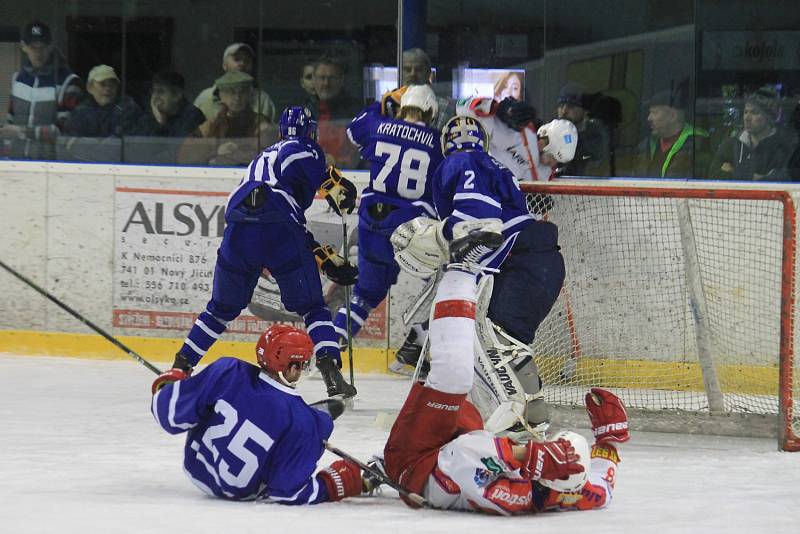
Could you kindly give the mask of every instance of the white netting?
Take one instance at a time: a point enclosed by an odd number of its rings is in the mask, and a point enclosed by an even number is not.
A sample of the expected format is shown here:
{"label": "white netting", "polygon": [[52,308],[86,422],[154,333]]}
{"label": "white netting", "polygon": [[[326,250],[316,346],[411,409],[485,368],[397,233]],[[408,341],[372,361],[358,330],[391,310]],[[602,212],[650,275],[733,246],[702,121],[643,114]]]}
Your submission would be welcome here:
{"label": "white netting", "polygon": [[[566,284],[557,303],[537,333],[534,346],[549,402],[555,405],[581,405],[587,386],[605,386],[619,393],[630,409],[655,412],[674,410],[720,414],[779,414],[778,384],[781,342],[781,303],[784,218],[784,204],[779,200],[726,199],[698,189],[697,198],[670,198],[668,188],[649,197],[643,190],[634,195],[624,189],[606,186],[613,196],[593,196],[553,192],[553,185],[524,185],[526,192],[548,190],[548,195],[528,194],[529,210],[557,224],[567,270]],[[798,363],[792,362],[795,370],[790,399],[800,399]],[[793,435],[800,435],[800,408],[794,400]]]}

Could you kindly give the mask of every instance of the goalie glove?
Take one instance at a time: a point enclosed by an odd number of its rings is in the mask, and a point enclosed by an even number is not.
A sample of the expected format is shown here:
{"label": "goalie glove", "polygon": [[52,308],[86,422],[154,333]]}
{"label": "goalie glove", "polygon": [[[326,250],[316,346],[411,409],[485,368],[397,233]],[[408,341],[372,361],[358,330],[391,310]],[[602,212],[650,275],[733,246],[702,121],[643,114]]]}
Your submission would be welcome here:
{"label": "goalie glove", "polygon": [[408,88],[408,86],[402,86],[402,87],[386,92],[381,98],[381,114],[385,116],[393,118],[396,117],[400,110],[402,97]]}
{"label": "goalie glove", "polygon": [[391,242],[395,252],[394,256],[400,268],[413,276],[420,278],[426,278],[431,276],[448,257],[448,247],[447,242],[442,234],[442,227],[443,223],[427,217],[418,217],[397,227],[390,237]]}
{"label": "goalie glove", "polygon": [[341,459],[334,462],[326,468],[319,471],[316,476],[318,480],[324,484],[327,490],[329,501],[333,502],[348,497],[360,495],[364,489],[364,484],[361,475],[361,470],[359,466],[346,460]]}
{"label": "goalie glove", "polygon": [[346,286],[355,284],[358,278],[358,268],[350,263],[343,257],[334,251],[330,245],[318,245],[313,250],[318,267],[327,278],[339,285]]}
{"label": "goalie glove", "polygon": [[594,387],[585,396],[586,409],[589,415],[596,443],[601,444],[612,442],[627,442],[630,438],[626,410],[621,400],[614,394],[606,390]]}
{"label": "goalie glove", "polygon": [[338,169],[331,165],[327,167],[326,174],[327,178],[323,182],[320,188],[320,193],[327,201],[330,206],[337,215],[342,215],[343,212],[352,213],[356,204],[357,190],[354,184],[342,176]]}
{"label": "goalie glove", "polygon": [[521,131],[530,123],[534,122],[536,118],[536,109],[511,97],[507,97],[496,105],[495,116],[502,122],[510,128],[516,131]]}

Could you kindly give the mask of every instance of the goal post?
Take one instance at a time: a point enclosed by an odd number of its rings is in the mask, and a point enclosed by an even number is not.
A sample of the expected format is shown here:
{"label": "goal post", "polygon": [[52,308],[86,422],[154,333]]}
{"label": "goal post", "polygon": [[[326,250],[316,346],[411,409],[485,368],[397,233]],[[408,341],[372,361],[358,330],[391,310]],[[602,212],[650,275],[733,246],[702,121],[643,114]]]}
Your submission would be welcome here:
{"label": "goal post", "polygon": [[639,180],[593,180],[520,184],[532,214],[557,224],[567,273],[561,296],[538,330],[533,345],[545,387],[546,399],[563,419],[580,411],[587,386],[602,386],[617,392],[629,408],[632,428],[735,435],[776,436],[782,450],[800,450],[800,372],[795,355],[795,297],[797,224],[796,192],[788,188],[720,183],[654,182]]}

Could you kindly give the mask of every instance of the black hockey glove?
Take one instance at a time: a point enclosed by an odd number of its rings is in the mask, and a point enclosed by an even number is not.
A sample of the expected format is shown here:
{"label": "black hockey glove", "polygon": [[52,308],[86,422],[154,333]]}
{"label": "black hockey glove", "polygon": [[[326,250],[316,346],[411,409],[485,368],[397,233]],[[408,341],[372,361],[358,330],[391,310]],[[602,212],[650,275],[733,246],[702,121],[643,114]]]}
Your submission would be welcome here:
{"label": "black hockey glove", "polygon": [[356,204],[357,190],[354,184],[342,176],[338,169],[331,165],[327,168],[326,173],[327,179],[324,180],[320,188],[320,192],[324,197],[337,215],[341,215],[343,212],[352,213]]}
{"label": "black hockey glove", "polygon": [[313,252],[319,268],[327,278],[339,285],[346,286],[355,284],[358,278],[358,268],[350,263],[343,257],[337,253],[328,245],[317,245]]}
{"label": "black hockey glove", "polygon": [[518,101],[511,97],[505,97],[497,106],[495,113],[496,117],[509,127],[517,131],[521,131],[530,123],[535,121],[537,115],[535,108],[523,102]]}

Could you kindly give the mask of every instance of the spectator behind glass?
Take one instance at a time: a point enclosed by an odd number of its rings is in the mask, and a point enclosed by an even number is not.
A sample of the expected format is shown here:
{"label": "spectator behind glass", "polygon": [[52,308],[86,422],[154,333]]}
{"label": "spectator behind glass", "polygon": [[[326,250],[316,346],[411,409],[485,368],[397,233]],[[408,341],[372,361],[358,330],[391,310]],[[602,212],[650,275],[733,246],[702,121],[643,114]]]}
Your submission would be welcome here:
{"label": "spectator behind glass", "polygon": [[[791,157],[788,165],[789,171],[789,178],[793,181],[800,181],[800,142],[796,142],[794,151]],[[793,131],[794,139],[800,139],[800,95],[794,95],[795,106],[794,110],[789,119],[789,124]]]}
{"label": "spectator behind glass", "polygon": [[599,120],[589,116],[586,103],[587,97],[582,85],[571,82],[564,85],[560,91],[557,101],[556,118],[568,120],[574,124],[578,131],[578,141],[574,158],[562,167],[561,175],[568,176],[607,176],[608,172],[609,142],[609,133],[607,127]]}
{"label": "spectator behind glass", "polygon": [[[420,48],[412,48],[403,52],[402,59],[403,63],[402,68],[402,78],[404,86],[413,85],[422,85],[429,84],[433,89],[432,80],[433,76],[432,65],[430,58],[426,52]],[[438,111],[431,126],[439,130],[455,115],[455,100],[437,96],[437,101]]]}
{"label": "spectator behind glass", "polygon": [[498,79],[494,86],[494,99],[499,102],[505,98],[510,97],[518,101],[523,101],[522,92],[522,80],[518,72],[506,72]]}
{"label": "spectator behind glass", "polygon": [[0,127],[0,138],[3,142],[2,153],[7,156],[37,159],[53,159],[55,155],[55,141],[73,109],[78,105],[82,96],[79,79],[70,69],[60,51],[52,46],[52,36],[49,26],[39,21],[34,21],[24,26],[20,46],[24,56],[20,70],[12,75],[7,125]]}
{"label": "spectator behind glass", "polygon": [[711,178],[743,180],[785,181],[790,178],[787,167],[795,142],[788,133],[781,130],[777,125],[780,109],[778,95],[773,88],[764,86],[746,98],[743,115],[743,129],[738,136],[728,138],[722,142],[712,162],[709,174]]}
{"label": "spectator behind glass", "polygon": [[313,84],[316,96],[311,98],[306,105],[311,111],[313,116],[318,122],[319,145],[323,148],[326,154],[327,163],[336,165],[341,168],[354,168],[359,159],[356,147],[349,142],[346,133],[346,128],[350,121],[361,108],[359,101],[347,94],[343,87],[344,83],[343,69],[339,63],[330,58],[322,58],[315,63]]}
{"label": "spectator behind glass", "polygon": [[[243,72],[252,76],[255,54],[252,48],[244,43],[233,43],[226,48],[223,54],[222,68],[224,72]],[[201,110],[208,120],[212,120],[221,109],[222,103],[215,85],[202,91],[194,101],[194,105]],[[256,87],[254,82],[251,90],[252,94],[249,100],[253,111],[266,117],[271,122],[275,123],[276,109],[271,97],[263,90]]]}
{"label": "spectator behind glass", "polygon": [[207,121],[200,126],[194,134],[198,137],[209,139],[210,143],[198,143],[188,139],[182,148],[179,161],[183,163],[208,163],[214,165],[247,165],[261,149],[277,141],[277,131],[269,132],[270,122],[267,117],[253,111],[250,100],[254,83],[254,79],[248,73],[237,71],[228,71],[214,82],[221,101],[221,109],[212,120]]}
{"label": "spectator behind glass", "polygon": [[[701,178],[708,167],[708,132],[695,126],[686,120],[686,109],[689,103],[688,90],[688,80],[674,88],[656,93],[649,101],[648,125],[652,133],[639,145],[639,160],[635,175],[644,177]],[[703,170],[695,174],[694,169]]]}
{"label": "spectator behind glass", "polygon": [[123,102],[119,93],[120,81],[113,68],[107,65],[98,65],[91,69],[88,75],[87,88],[88,97],[74,110],[65,125],[65,133],[73,136],[86,137],[98,137],[121,136],[130,130],[141,114],[141,110],[131,97],[126,96]]}
{"label": "spectator behind glass", "polygon": [[305,63],[301,70],[300,85],[305,92],[304,98],[307,99],[316,97],[313,80],[314,76],[314,63]]}
{"label": "spectator behind glass", "polygon": [[205,120],[203,113],[186,99],[183,93],[184,85],[184,77],[177,72],[167,71],[155,74],[152,83],[149,111],[142,115],[133,128],[133,135],[165,137],[186,137],[192,134]]}

